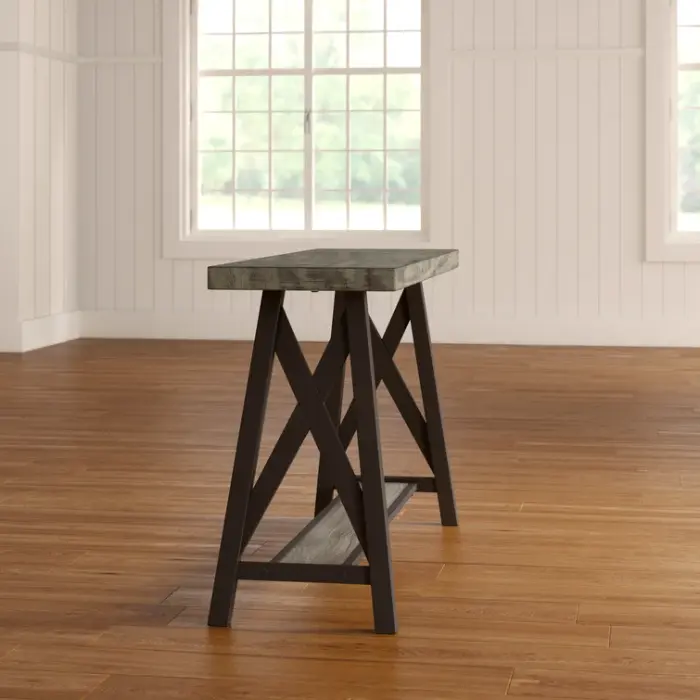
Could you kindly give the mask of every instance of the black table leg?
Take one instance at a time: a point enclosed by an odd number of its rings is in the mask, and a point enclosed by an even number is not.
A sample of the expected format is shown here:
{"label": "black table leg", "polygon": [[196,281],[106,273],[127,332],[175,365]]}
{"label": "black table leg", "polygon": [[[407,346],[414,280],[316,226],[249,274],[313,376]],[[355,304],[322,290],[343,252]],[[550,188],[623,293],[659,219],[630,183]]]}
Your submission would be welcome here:
{"label": "black table leg", "polygon": [[442,526],[458,526],[458,519],[443,428],[431,343],[424,293],[422,283],[406,288],[406,294],[413,333],[414,347],[428,433],[428,444],[435,481]]}
{"label": "black table leg", "polygon": [[283,306],[284,292],[266,291],[262,297],[257,328],[253,348],[227,505],[209,613],[209,626],[227,627],[230,623],[235,598],[247,510],[256,470],[275,354],[279,318]]}
{"label": "black table leg", "polygon": [[[328,463],[328,459],[321,455],[317,479],[317,486],[314,515],[317,515],[330,504],[333,498],[334,488],[331,468]],[[338,428],[341,422],[345,372],[345,362],[343,362],[338,378],[331,390],[326,401],[326,407],[335,427]],[[346,326],[344,318],[345,308],[345,299],[342,292],[335,292],[331,337],[336,333],[346,334]]]}
{"label": "black table leg", "polygon": [[346,312],[354,397],[356,404],[357,428],[360,468],[367,541],[367,558],[369,562],[375,630],[378,634],[396,634],[397,627],[388,521],[377,410],[372,342],[366,292],[353,292],[346,295],[347,303]]}

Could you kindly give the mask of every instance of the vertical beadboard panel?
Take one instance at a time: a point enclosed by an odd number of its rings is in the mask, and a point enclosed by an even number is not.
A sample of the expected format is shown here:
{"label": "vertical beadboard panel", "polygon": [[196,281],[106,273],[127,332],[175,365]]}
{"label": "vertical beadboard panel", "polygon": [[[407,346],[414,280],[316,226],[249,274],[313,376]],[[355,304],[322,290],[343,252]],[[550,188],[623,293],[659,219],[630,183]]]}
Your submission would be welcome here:
{"label": "vertical beadboard panel", "polygon": [[[557,65],[557,199],[556,203],[557,225],[557,312],[560,317],[575,318],[578,313],[578,110],[578,59],[562,56]],[[557,11],[557,47],[568,51],[578,46],[578,0],[559,0]]]}
{"label": "vertical beadboard panel", "polygon": [[[50,217],[51,224],[50,261],[50,292],[51,296],[50,311],[52,315],[63,312],[65,308],[65,264],[66,254],[65,215],[66,180],[65,175],[66,152],[65,147],[65,119],[66,115],[65,94],[65,66],[63,62],[52,60],[50,64]],[[57,24],[52,21],[52,30]],[[61,36],[63,31],[61,24]]]}
{"label": "vertical beadboard panel", "polygon": [[474,132],[475,136],[474,157],[474,167],[477,174],[474,185],[474,306],[476,314],[482,316],[492,316],[494,312],[494,247],[495,237],[494,222],[495,204],[494,179],[495,175],[494,152],[494,60],[490,58],[482,58],[476,57],[474,63]]}
{"label": "vertical beadboard panel", "polygon": [[[35,225],[36,234],[35,255],[35,288],[36,292],[35,315],[39,318],[51,315],[52,306],[51,299],[51,172],[51,62],[43,56],[35,56],[35,112],[34,116],[35,134]],[[48,40],[48,30],[44,40]]]}
{"label": "vertical beadboard panel", "polygon": [[621,63],[618,57],[603,57],[601,61],[600,90],[600,158],[599,179],[600,213],[600,292],[601,312],[602,316],[615,317],[620,314],[621,262],[621,164]]}
{"label": "vertical beadboard panel", "polygon": [[79,309],[89,311],[97,308],[97,192],[97,69],[93,66],[81,66],[79,70],[78,103],[78,127],[80,136],[78,161],[79,219],[78,251],[79,269]]}
{"label": "vertical beadboard panel", "polygon": [[116,206],[115,219],[117,232],[115,241],[116,285],[115,296],[117,310],[131,310],[135,308],[135,130],[135,74],[134,67],[129,65],[116,65],[115,69],[116,115],[115,151],[116,155],[116,175],[115,190]]}
{"label": "vertical beadboard panel", "polygon": [[[442,168],[440,203],[435,222],[450,229],[443,240],[460,248],[460,271],[430,285],[429,293],[438,336],[459,327],[470,338],[470,328],[501,328],[511,320],[523,329],[534,319],[538,328],[565,333],[572,323],[610,325],[611,321],[655,323],[700,316],[700,265],[650,264],[643,261],[644,221],[642,181],[644,65],[642,53],[644,0],[443,0],[431,16],[432,41],[442,34],[451,74],[446,86],[436,88],[437,97],[449,95],[443,140],[451,145],[450,163],[436,150],[430,152],[430,168]],[[247,318],[257,309],[258,295],[209,293],[205,285],[206,261],[174,261],[161,259],[161,68],[145,58],[160,54],[160,3],[156,0],[80,0],[80,44],[83,55],[134,59],[116,67],[106,61],[80,66],[80,202],[81,308],[149,312],[169,316],[203,311]],[[290,297],[290,313],[304,333],[314,335],[331,310],[326,295]],[[57,29],[38,20],[35,32],[50,41]],[[390,306],[384,298],[371,300],[381,323]]]}
{"label": "vertical beadboard panel", "polygon": [[19,143],[21,156],[19,164],[19,186],[20,200],[19,223],[19,269],[21,270],[19,294],[19,312],[21,320],[32,320],[36,314],[36,291],[35,270],[36,250],[35,235],[36,201],[35,178],[35,93],[34,83],[35,73],[35,56],[22,54],[19,58],[19,95],[20,99],[19,112],[20,117],[19,122],[20,134]]}
{"label": "vertical beadboard panel", "polygon": [[[516,85],[515,184],[516,195],[515,208],[516,236],[515,264],[516,290],[516,308],[518,316],[535,317],[537,305],[537,243],[538,239],[536,162],[537,148],[537,121],[536,90],[537,68],[535,60],[529,58],[517,63],[516,76]],[[529,26],[534,26],[534,22],[528,22]],[[529,17],[534,20],[534,12]]]}
{"label": "vertical beadboard panel", "polygon": [[135,307],[139,310],[151,310],[154,306],[154,273],[155,251],[155,210],[157,206],[155,183],[155,145],[156,141],[155,106],[155,69],[151,65],[136,68],[135,81],[135,172],[134,177],[135,201],[134,267]]}
{"label": "vertical beadboard panel", "polygon": [[[119,310],[133,310],[135,306],[135,188],[135,67],[131,65],[116,65],[115,70],[116,116],[115,137],[116,170],[115,175],[115,220],[116,224],[115,249],[116,278],[115,283],[115,308]],[[135,9],[134,0],[121,0],[115,10],[115,56],[126,57],[133,55],[135,48]]]}
{"label": "vertical beadboard panel", "polygon": [[[134,301],[136,310],[153,310],[155,300],[155,279],[154,270],[156,250],[156,209],[159,205],[156,195],[156,142],[159,131],[156,122],[156,93],[159,86],[155,67],[151,65],[134,65],[135,171],[134,180],[135,196],[134,246]],[[152,55],[155,50],[157,23],[153,2],[139,1],[134,4],[134,52],[138,55]]]}
{"label": "vertical beadboard panel", "polygon": [[[79,282],[78,197],[78,158],[79,154],[78,131],[78,69],[76,64],[67,64],[65,76],[66,115],[65,124],[65,150],[66,154],[65,171],[65,192],[64,215],[65,244],[66,248],[64,273],[65,277],[65,312],[74,312],[79,310]],[[66,41],[70,52],[76,53],[77,47],[75,36],[77,28],[76,15],[72,14],[71,19],[73,27],[70,31],[66,26],[67,37],[71,31],[73,36]],[[69,0],[74,9],[76,0]]]}
{"label": "vertical beadboard panel", "polygon": [[[515,88],[515,221],[516,228],[515,261],[516,293],[516,314],[521,317],[535,317],[537,304],[537,182],[536,178],[537,130],[537,62],[533,56],[524,56],[516,61]],[[531,50],[537,47],[537,0],[517,0],[515,7],[515,47],[522,51]]]}
{"label": "vertical beadboard panel", "polygon": [[[0,262],[4,263],[0,281],[0,350],[14,352],[21,346],[20,326],[18,322],[19,302],[19,255],[17,235],[20,225],[20,215],[18,204],[20,197],[18,174],[21,160],[18,136],[20,128],[20,69],[18,52],[0,52],[0,83],[3,87],[3,93],[8,102],[8,108],[0,111],[0,151],[3,155],[0,165],[0,232]],[[0,7],[0,20],[12,21],[16,28],[17,8]],[[9,28],[6,24],[0,31],[9,33]],[[16,40],[12,34],[8,40]]]}
{"label": "vertical beadboard panel", "polygon": [[452,89],[455,117],[453,124],[452,141],[454,152],[460,155],[452,161],[452,183],[453,221],[455,241],[460,251],[460,267],[454,283],[453,307],[460,316],[460,322],[474,314],[475,227],[475,206],[474,199],[476,179],[475,142],[475,63],[472,57],[456,59],[453,69],[453,84]]}
{"label": "vertical beadboard panel", "polygon": [[[116,69],[114,64],[99,64],[96,69],[96,203],[97,225],[96,229],[97,243],[96,247],[97,289],[97,309],[114,310],[116,300],[116,120],[117,116],[116,93]],[[113,0],[97,0],[96,47],[98,55],[114,56],[116,45],[115,27],[117,10]]]}
{"label": "vertical beadboard panel", "polygon": [[[641,59],[626,57],[622,64],[622,110],[621,117],[623,128],[622,167],[622,298],[621,302],[623,317],[639,321],[642,317],[642,262],[644,258],[644,240],[638,233],[644,230],[644,215],[645,208],[644,185],[645,181],[644,168],[645,131],[644,126],[644,65]],[[621,45],[627,48],[643,45],[643,14],[639,0],[622,0],[621,13]]]}
{"label": "vertical beadboard panel", "polygon": [[578,134],[578,67],[576,59],[562,58],[557,65],[557,265],[557,315],[570,318],[578,315]]}
{"label": "vertical beadboard panel", "polygon": [[[590,319],[598,317],[600,310],[599,272],[600,268],[600,205],[599,179],[600,167],[600,142],[599,138],[600,124],[599,114],[600,106],[599,59],[586,57],[579,61],[578,72],[578,117],[579,121],[578,136],[578,300],[578,313],[583,318]],[[581,42],[586,43],[597,40],[597,25],[594,39],[586,32],[581,35]]]}
{"label": "vertical beadboard panel", "polygon": [[[556,317],[557,299],[557,213],[556,206],[558,187],[557,156],[557,67],[555,59],[543,58],[537,64],[536,98],[537,102],[536,166],[537,212],[537,316]],[[555,38],[547,34],[547,39],[554,42]]]}
{"label": "vertical beadboard panel", "polygon": [[[494,163],[495,167],[494,180],[494,313],[498,316],[514,316],[516,305],[515,295],[516,275],[515,240],[515,130],[515,65],[511,59],[497,59],[495,63],[494,130]],[[504,22],[510,35],[511,47],[514,36],[511,32],[512,23]],[[504,41],[506,37],[501,37],[500,41]],[[511,2],[510,11],[513,7]]]}
{"label": "vertical beadboard panel", "polygon": [[474,24],[476,7],[475,4],[478,0],[461,0],[452,3],[453,7],[452,42],[455,51],[473,50],[475,38],[474,34],[475,30]]}

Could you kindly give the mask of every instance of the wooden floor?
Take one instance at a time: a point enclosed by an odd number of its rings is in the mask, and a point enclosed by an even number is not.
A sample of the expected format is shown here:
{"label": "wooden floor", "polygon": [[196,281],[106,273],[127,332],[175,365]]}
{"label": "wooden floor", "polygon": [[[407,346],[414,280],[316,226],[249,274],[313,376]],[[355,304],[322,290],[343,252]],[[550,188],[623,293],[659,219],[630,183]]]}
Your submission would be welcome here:
{"label": "wooden floor", "polygon": [[[209,630],[205,623],[250,347],[240,344],[82,341],[20,357],[0,357],[0,699],[5,700],[229,700],[239,698],[349,700],[491,700],[501,697],[585,700],[698,700],[700,696],[700,351],[440,347],[436,349],[444,414],[461,519],[458,531],[439,527],[434,496],[419,493],[391,526],[400,631],[394,638],[373,636],[369,592],[365,587],[242,583],[232,630]],[[301,526],[312,510],[316,452],[307,443],[251,548],[251,556],[268,558]],[[385,395],[381,399],[386,472],[425,473],[419,454]],[[263,451],[270,449],[294,402],[277,372]],[[403,347],[399,358],[412,388],[418,386],[409,347]]]}

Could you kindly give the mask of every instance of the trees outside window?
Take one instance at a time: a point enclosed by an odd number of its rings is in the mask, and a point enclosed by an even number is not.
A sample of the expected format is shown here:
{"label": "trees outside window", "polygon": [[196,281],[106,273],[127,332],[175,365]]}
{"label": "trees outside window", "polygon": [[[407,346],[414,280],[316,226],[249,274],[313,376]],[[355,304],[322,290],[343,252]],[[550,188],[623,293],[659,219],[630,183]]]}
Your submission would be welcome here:
{"label": "trees outside window", "polygon": [[421,0],[197,0],[193,28],[194,93],[192,138],[197,167],[193,197],[198,231],[278,230],[295,231],[408,231],[421,229],[422,148]]}

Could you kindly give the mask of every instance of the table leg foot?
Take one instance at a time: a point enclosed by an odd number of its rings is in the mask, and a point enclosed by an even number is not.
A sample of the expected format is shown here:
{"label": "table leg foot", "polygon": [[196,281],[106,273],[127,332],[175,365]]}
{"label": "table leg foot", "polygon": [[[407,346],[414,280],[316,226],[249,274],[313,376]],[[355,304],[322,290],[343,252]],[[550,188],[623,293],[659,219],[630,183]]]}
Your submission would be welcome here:
{"label": "table leg foot", "polygon": [[357,431],[363,501],[367,538],[367,558],[369,563],[375,630],[378,634],[396,634],[397,628],[387,510],[376,399],[372,343],[366,293],[348,293],[346,312],[354,397],[356,403]]}
{"label": "table leg foot", "polygon": [[247,511],[256,470],[275,354],[279,320],[284,298],[284,292],[269,291],[263,293],[250,367],[223,529],[209,613],[208,625],[214,627],[229,627],[235,599]]}
{"label": "table leg foot", "polygon": [[458,518],[443,427],[427,313],[422,283],[406,288],[406,295],[413,334],[414,347],[428,433],[428,447],[435,479],[442,526],[458,526]]}

